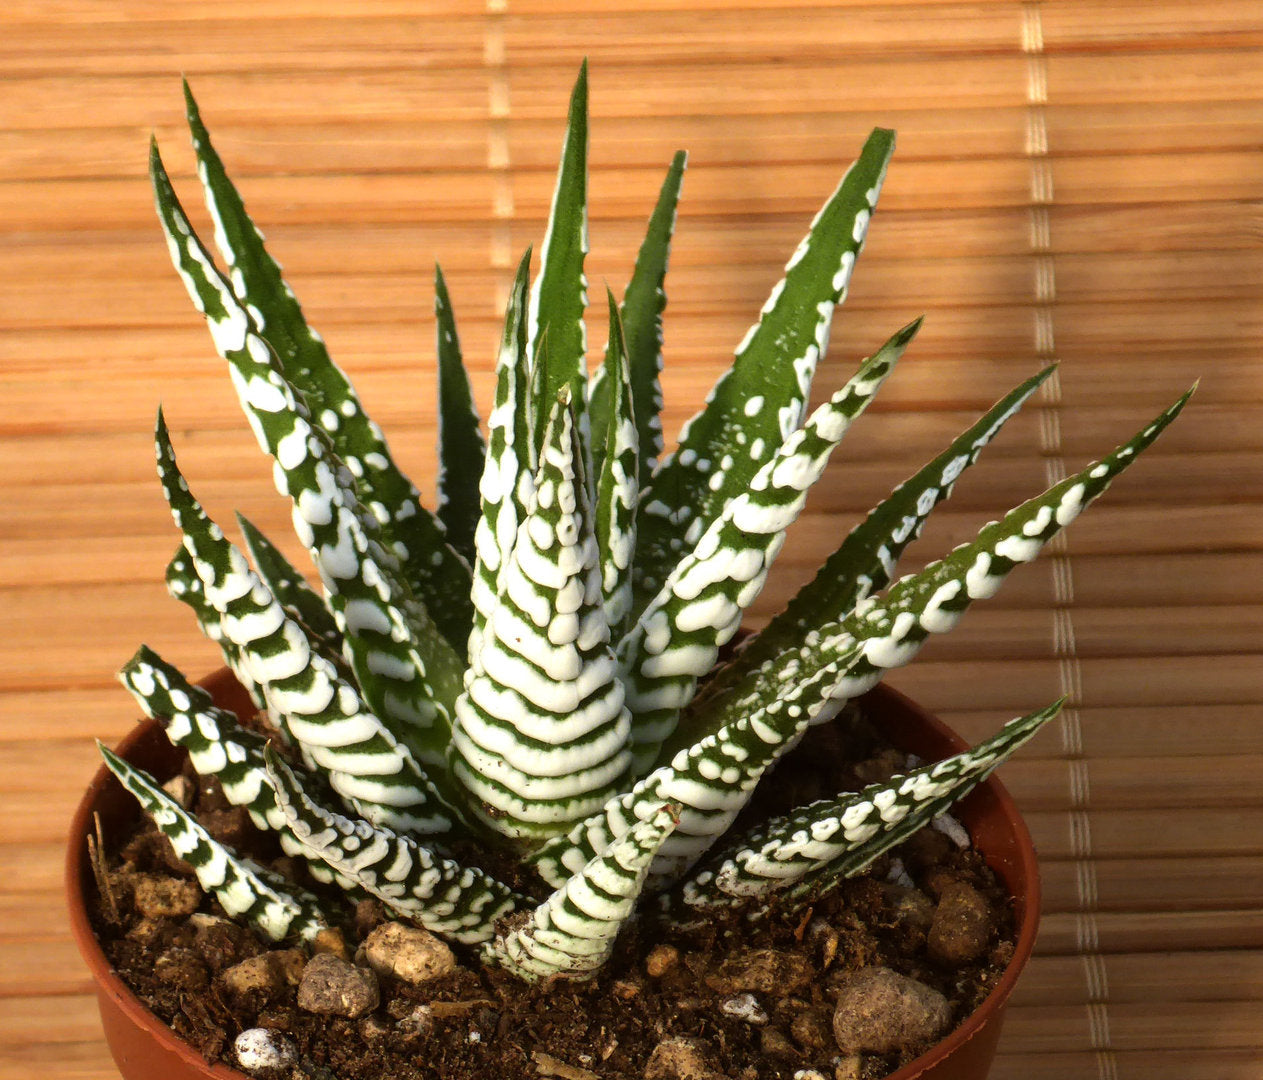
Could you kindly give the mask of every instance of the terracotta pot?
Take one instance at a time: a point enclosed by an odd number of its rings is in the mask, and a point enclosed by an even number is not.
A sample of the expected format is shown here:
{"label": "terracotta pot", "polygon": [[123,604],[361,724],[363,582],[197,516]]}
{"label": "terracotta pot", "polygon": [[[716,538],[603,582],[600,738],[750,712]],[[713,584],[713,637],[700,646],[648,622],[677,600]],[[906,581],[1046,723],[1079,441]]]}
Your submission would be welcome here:
{"label": "terracotta pot", "polygon": [[[210,1065],[145,1008],[111,969],[87,919],[86,899],[95,888],[86,852],[86,836],[93,830],[93,812],[99,814],[106,836],[121,834],[138,815],[137,803],[103,766],[93,779],[73,818],[66,868],[66,881],[72,930],[95,982],[106,1039],[124,1080],[248,1080],[244,1074],[222,1065]],[[923,1056],[892,1074],[887,1080],[981,1080],[987,1075],[1000,1034],[1006,1003],[1033,947],[1039,918],[1040,890],[1033,842],[1007,790],[993,778],[978,787],[953,811],[969,829],[975,844],[1015,898],[1019,931],[1014,957],[993,992],[961,1026]],[[881,685],[864,698],[864,708],[896,746],[931,761],[967,749],[966,743],[945,725],[900,693]],[[171,747],[157,723],[148,720],[122,739],[117,751],[129,761],[164,779],[176,773],[183,753]],[[224,669],[203,681],[221,706],[235,710],[250,708],[244,692]]]}

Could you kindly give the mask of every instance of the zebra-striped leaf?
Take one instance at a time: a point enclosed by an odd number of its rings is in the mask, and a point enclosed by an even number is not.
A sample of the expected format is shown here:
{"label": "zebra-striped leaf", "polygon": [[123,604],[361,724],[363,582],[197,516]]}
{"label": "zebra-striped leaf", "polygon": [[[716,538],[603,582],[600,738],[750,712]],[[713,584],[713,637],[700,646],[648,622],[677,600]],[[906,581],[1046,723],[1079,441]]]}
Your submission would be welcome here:
{"label": "zebra-striped leaf", "polygon": [[[704,531],[727,503],[743,492],[767,458],[801,422],[816,365],[826,349],[834,308],[844,297],[855,261],[862,247],[894,144],[893,132],[877,129],[872,133],[859,157],[813,222],[810,231],[787,265],[784,278],[775,286],[758,320],[736,350],[734,363],[713,388],[704,408],[684,426],[677,449],[663,461],[642,501],[638,524],[637,609],[650,602],[687,550],[685,537],[699,520]],[[718,462],[728,455],[734,466],[723,471],[702,466]]]}
{"label": "zebra-striped leaf", "polygon": [[212,144],[187,82],[185,86],[187,117],[205,197],[215,223],[214,238],[228,268],[232,290],[249,315],[254,328],[275,353],[287,381],[304,395],[312,423],[326,433],[339,457],[354,472],[360,497],[377,519],[384,542],[393,549],[414,592],[432,614],[436,625],[454,647],[463,649],[471,621],[468,565],[446,541],[443,526],[423,504],[417,488],[397,466],[380,429],[367,415],[347,377],[331,359],[322,337],[309,327],[298,302],[264,243]]}
{"label": "zebra-striped leaf", "polygon": [[292,934],[308,942],[329,924],[314,895],[219,843],[144,771],[128,763],[98,742],[98,747],[107,766],[129,792],[135,796],[170,842],[176,853],[192,867],[202,888],[214,895],[228,915],[251,925],[273,940],[281,940]]}
{"label": "zebra-striped leaf", "polygon": [[513,925],[483,952],[488,958],[530,982],[549,977],[590,978],[608,959],[619,931],[632,915],[654,857],[676,824],[674,807],[663,806],[645,820],[636,822],[601,854],[587,863],[532,913],[523,925]]}

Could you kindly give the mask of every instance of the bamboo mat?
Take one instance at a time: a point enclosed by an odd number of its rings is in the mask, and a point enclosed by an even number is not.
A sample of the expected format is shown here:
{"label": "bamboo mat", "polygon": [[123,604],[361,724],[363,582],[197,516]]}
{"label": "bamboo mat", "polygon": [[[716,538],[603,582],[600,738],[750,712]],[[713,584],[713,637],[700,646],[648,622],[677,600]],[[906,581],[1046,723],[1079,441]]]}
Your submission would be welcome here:
{"label": "bamboo mat", "polygon": [[1069,693],[1065,718],[1004,770],[1044,855],[1046,915],[1037,955],[1014,1000],[995,1075],[1001,1080],[1242,1080],[1263,1077],[1263,366],[1263,19],[1256,0],[1033,2],[753,0],[362,0],[353,6],[318,0],[9,0],[0,16],[0,845],[0,1076],[113,1077],[83,971],[64,927],[59,872],[66,819],[95,762],[92,738],[117,739],[135,715],[111,674],[143,639],[195,673],[216,660],[159,582],[175,540],[152,472],[149,430],[163,401],[187,471],[215,517],[239,509],[282,538],[287,518],[159,236],[144,175],[147,135],[155,130],[180,188],[194,201],[178,76],[189,76],[220,147],[309,311],[424,488],[434,475],[431,260],[443,262],[484,403],[501,302],[521,247],[540,238],[569,83],[584,53],[593,61],[592,283],[621,288],[669,153],[691,149],[667,311],[667,431],[676,430],[726,361],[814,212],[874,124],[899,128],[901,144],[818,386],[827,390],[893,329],[925,311],[926,328],[808,507],[755,614],[773,611],[854,518],[1013,384],[1055,358],[1061,370],[939,512],[910,561],[925,560],[1140,427],[1199,376],[1202,386],[1186,417],[1051,551],[892,680],[976,739],[1012,715]]}

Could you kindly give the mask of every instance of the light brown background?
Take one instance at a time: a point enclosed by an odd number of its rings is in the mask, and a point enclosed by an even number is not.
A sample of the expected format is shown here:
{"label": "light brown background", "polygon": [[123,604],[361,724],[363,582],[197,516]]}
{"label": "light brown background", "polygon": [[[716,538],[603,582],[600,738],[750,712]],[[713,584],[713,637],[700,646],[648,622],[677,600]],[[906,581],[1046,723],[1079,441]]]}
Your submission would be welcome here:
{"label": "light brown background", "polygon": [[161,400],[195,488],[220,519],[237,507],[283,538],[287,518],[159,237],[144,173],[147,135],[156,130],[180,189],[195,201],[177,77],[189,75],[222,151],[317,325],[427,490],[433,475],[431,260],[444,262],[483,402],[501,298],[521,247],[540,236],[569,84],[584,53],[593,59],[592,283],[621,289],[663,169],[677,145],[693,151],[673,264],[667,336],[667,431],[676,431],[738,341],[808,221],[873,124],[900,128],[900,149],[818,386],[827,391],[892,330],[923,311],[927,325],[878,404],[851,437],[794,535],[758,613],[782,600],[854,517],[1019,379],[1057,358],[1061,375],[967,478],[913,555],[926,558],[1138,428],[1199,376],[1203,386],[1185,418],[1043,559],[892,680],[977,738],[1013,714],[1069,692],[1073,707],[1003,773],[1027,811],[1045,860],[1047,909],[1038,955],[1016,996],[996,1073],[1003,1080],[1230,1080],[1263,1077],[1263,645],[1263,358],[1263,151],[1263,21],[1256,0],[813,4],[812,0],[492,0],[488,3],[302,0],[8,0],[0,22],[0,1077],[111,1077],[82,967],[65,932],[58,880],[66,816],[94,766],[93,736],[116,739],[135,715],[111,674],[143,639],[197,674],[217,661],[159,582],[175,539],[152,473],[149,428]]}

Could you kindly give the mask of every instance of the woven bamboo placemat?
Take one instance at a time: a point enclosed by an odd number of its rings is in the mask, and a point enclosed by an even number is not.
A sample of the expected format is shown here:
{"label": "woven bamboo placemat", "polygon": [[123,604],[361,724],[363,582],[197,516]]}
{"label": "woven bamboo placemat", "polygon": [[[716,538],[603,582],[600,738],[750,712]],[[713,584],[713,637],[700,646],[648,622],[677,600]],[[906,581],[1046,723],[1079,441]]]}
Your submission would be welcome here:
{"label": "woven bamboo placemat", "polygon": [[156,131],[177,181],[192,195],[178,78],[189,76],[222,150],[310,313],[423,486],[434,476],[430,266],[443,261],[483,402],[509,272],[546,213],[568,85],[583,54],[593,59],[592,282],[621,289],[663,168],[678,146],[692,150],[670,284],[666,430],[675,431],[714,379],[815,211],[872,125],[898,127],[901,145],[818,386],[828,389],[893,329],[924,311],[926,327],[800,521],[755,614],[774,611],[854,518],[1019,379],[1056,359],[1061,369],[941,511],[908,560],[914,566],[1138,428],[1199,376],[1203,384],[1187,415],[1057,546],[892,680],[976,739],[1015,713],[1069,693],[1064,719],[1004,770],[1043,852],[1047,904],[1039,951],[1014,1000],[995,1075],[1003,1080],[1243,1080],[1263,1076],[1263,469],[1263,70],[1258,0],[1034,2],[667,0],[366,0],[351,6],[316,0],[9,0],[0,16],[0,925],[0,1076],[113,1077],[81,966],[65,931],[58,879],[66,818],[95,762],[92,737],[117,738],[134,716],[111,674],[143,639],[195,673],[216,661],[159,581],[175,540],[152,474],[149,428],[163,401],[187,470],[216,517],[238,508],[280,537],[287,522],[207,340],[167,262],[144,177],[147,134]]}

